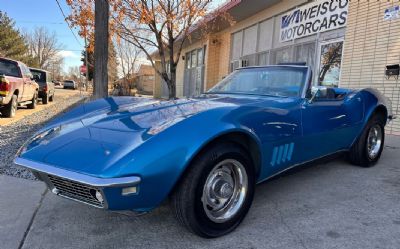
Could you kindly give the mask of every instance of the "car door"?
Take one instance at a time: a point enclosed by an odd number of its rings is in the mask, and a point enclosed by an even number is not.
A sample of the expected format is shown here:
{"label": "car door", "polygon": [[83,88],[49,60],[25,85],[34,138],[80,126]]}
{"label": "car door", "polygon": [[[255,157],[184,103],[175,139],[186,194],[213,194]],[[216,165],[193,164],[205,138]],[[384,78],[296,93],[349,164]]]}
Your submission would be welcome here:
{"label": "car door", "polygon": [[[308,99],[304,99],[301,109],[302,115],[302,127],[303,137],[302,141],[303,153],[303,160],[310,160],[331,154],[338,151],[348,148],[354,138],[355,126],[357,122],[362,120],[363,112],[363,104],[361,98],[353,98],[344,97],[336,99],[337,98],[332,99],[322,98],[311,101]],[[355,113],[351,110],[359,110],[359,113]]]}
{"label": "car door", "polygon": [[32,79],[32,75],[30,71],[26,65],[22,63],[21,62],[20,66],[23,77],[23,83],[24,81],[23,88],[23,95],[22,93],[23,98],[22,101],[26,101],[31,100],[34,94],[34,92],[36,89],[34,83],[34,82]]}

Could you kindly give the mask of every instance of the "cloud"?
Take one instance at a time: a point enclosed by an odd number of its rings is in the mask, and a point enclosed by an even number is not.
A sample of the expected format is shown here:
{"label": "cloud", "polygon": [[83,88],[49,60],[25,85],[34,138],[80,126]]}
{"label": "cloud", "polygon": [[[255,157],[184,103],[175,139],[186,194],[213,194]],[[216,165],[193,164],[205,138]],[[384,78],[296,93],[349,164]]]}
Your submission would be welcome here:
{"label": "cloud", "polygon": [[58,55],[64,58],[79,58],[82,57],[78,54],[72,51],[64,50],[62,50],[58,52]]}

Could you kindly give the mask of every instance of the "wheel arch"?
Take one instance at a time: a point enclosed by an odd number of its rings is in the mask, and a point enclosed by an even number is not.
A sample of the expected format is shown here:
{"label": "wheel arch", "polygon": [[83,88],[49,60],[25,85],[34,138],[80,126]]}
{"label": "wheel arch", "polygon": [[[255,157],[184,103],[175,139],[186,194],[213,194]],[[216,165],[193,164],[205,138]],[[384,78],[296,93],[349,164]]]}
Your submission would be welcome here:
{"label": "wheel arch", "polygon": [[238,145],[248,152],[253,164],[256,174],[256,178],[257,180],[261,172],[262,164],[262,158],[261,147],[260,143],[258,139],[255,135],[248,131],[240,130],[233,130],[220,134],[214,137],[207,141],[197,150],[186,164],[186,166],[171,190],[170,195],[173,193],[179,184],[183,179],[193,162],[210,147],[218,143],[226,142],[230,142]]}
{"label": "wheel arch", "polygon": [[388,119],[388,111],[386,107],[382,104],[379,104],[373,108],[369,111],[369,115],[367,116],[366,121],[367,123],[373,116],[378,115],[382,115],[384,119],[384,121],[386,126]]}

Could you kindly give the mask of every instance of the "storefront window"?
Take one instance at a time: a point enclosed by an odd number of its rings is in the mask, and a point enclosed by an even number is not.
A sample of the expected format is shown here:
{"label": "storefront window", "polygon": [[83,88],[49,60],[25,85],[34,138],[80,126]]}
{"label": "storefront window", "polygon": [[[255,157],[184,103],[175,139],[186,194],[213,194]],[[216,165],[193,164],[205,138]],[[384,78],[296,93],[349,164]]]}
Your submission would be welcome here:
{"label": "storefront window", "polygon": [[267,52],[263,52],[265,53],[260,53],[258,56],[258,64],[259,66],[268,65],[269,61],[268,58],[269,60],[268,56],[269,58],[269,53]]}
{"label": "storefront window", "polygon": [[339,83],[341,66],[342,59],[343,41],[338,41],[340,42],[335,42],[321,45],[320,64],[318,79],[319,85],[327,86],[338,87]]}
{"label": "storefront window", "polygon": [[274,61],[273,59],[274,64],[278,64],[283,63],[293,62],[292,59],[292,55],[291,57],[292,51],[292,47],[286,47],[288,48],[281,49],[274,52]]}
{"label": "storefront window", "polygon": [[315,42],[313,42],[311,43],[299,45],[295,47],[295,62],[304,62],[309,66],[314,67],[315,53]]}
{"label": "storefront window", "polygon": [[197,66],[197,51],[192,51],[191,56],[191,67],[193,68]]}

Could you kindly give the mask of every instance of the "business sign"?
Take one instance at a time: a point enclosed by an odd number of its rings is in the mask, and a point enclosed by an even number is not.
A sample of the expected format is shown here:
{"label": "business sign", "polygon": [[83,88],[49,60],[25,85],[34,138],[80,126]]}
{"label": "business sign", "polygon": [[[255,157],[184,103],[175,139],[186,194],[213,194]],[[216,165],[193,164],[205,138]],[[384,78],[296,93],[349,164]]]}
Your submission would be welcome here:
{"label": "business sign", "polygon": [[388,21],[393,20],[399,18],[400,18],[400,6],[396,6],[389,8],[385,10],[384,16],[384,20]]}
{"label": "business sign", "polygon": [[318,0],[295,9],[284,14],[281,20],[280,37],[280,41],[283,42],[290,41],[295,39],[312,35],[321,32],[337,29],[346,26],[348,13],[349,0]]}

